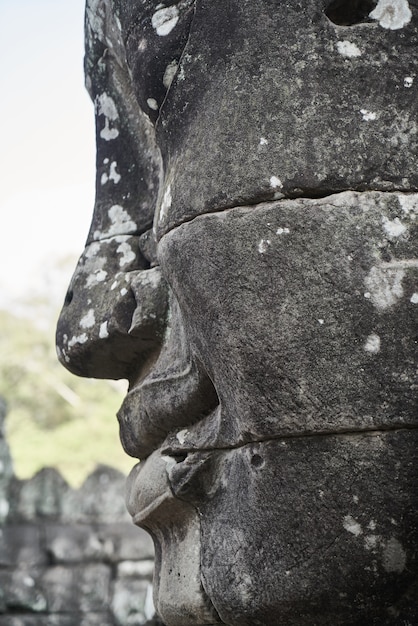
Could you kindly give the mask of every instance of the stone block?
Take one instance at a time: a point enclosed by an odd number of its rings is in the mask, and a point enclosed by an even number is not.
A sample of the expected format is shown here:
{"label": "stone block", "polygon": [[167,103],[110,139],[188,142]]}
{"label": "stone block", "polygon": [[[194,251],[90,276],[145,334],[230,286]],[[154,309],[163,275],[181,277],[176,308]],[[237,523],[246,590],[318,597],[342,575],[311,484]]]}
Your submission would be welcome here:
{"label": "stone block", "polygon": [[46,539],[46,547],[53,563],[74,563],[90,561],[101,561],[118,562],[126,560],[153,559],[153,545],[149,534],[128,522],[110,524],[101,524],[92,526],[85,524],[47,524],[45,529]]}
{"label": "stone block", "polygon": [[15,610],[24,610],[35,613],[46,611],[48,604],[47,598],[41,580],[41,570],[34,568],[28,568],[18,567],[17,569],[4,571],[0,571],[0,588],[3,598],[3,603],[5,608]]}
{"label": "stone block", "polygon": [[41,527],[37,525],[20,524],[12,526],[4,526],[0,531],[0,566],[18,565],[24,567],[30,567],[36,565],[41,565],[46,563],[46,554],[42,544],[42,536]]}
{"label": "stone block", "polygon": [[145,531],[133,525],[132,522],[123,522],[106,525],[100,525],[99,536],[106,546],[112,544],[112,552],[110,557],[112,561],[116,562],[128,560],[131,561],[147,559],[153,559],[154,555],[154,549],[152,540],[149,534]]}
{"label": "stone block", "polygon": [[12,508],[13,518],[21,520],[33,520],[39,518],[55,519],[60,518],[62,511],[62,505],[65,495],[70,489],[68,484],[57,470],[53,468],[44,468],[28,481],[16,481],[13,487],[13,491],[12,496],[14,501]]}
{"label": "stone block", "polygon": [[47,569],[42,578],[42,585],[48,601],[48,609],[50,613],[63,612],[98,612],[108,605],[109,599],[110,567],[100,564],[77,566],[57,566]]}
{"label": "stone block", "polygon": [[47,550],[53,563],[77,563],[90,561],[99,561],[105,559],[108,553],[112,551],[112,546],[107,543],[100,538],[99,534],[95,528],[86,524],[48,524],[45,529]]}
{"label": "stone block", "polygon": [[130,519],[126,509],[124,498],[125,476],[120,472],[107,466],[99,466],[84,482],[80,489],[68,491],[63,497],[63,520],[71,522],[101,522],[108,523],[126,521]]}

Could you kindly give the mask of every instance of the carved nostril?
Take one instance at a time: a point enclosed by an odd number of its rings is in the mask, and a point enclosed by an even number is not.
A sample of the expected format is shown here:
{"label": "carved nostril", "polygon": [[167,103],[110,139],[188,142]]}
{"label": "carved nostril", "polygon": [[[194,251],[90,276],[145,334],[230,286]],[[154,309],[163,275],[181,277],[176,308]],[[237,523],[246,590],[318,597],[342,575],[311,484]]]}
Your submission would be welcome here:
{"label": "carved nostril", "polygon": [[175,460],[176,464],[182,463],[183,462],[187,459],[188,455],[187,453],[171,453],[170,456]]}
{"label": "carved nostril", "polygon": [[332,0],[332,1],[325,10],[325,14],[334,24],[344,26],[352,26],[369,21],[368,17],[376,6],[378,0]]}
{"label": "carved nostril", "polygon": [[72,302],[73,298],[73,290],[69,289],[66,294],[64,302],[64,306],[67,306]]}

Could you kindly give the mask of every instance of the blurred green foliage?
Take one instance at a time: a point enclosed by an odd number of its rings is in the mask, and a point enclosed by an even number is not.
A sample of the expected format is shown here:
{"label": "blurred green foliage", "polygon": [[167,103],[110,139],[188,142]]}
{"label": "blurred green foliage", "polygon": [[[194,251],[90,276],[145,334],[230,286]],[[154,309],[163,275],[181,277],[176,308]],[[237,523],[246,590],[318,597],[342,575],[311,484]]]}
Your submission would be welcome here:
{"label": "blurred green foliage", "polygon": [[97,463],[105,463],[126,472],[134,465],[135,461],[124,453],[120,443],[116,415],[126,389],[126,383],[113,381],[98,381],[79,378],[66,371],[57,360],[54,341],[54,324],[44,330],[32,321],[5,311],[0,311],[0,394],[7,402],[6,432],[14,463],[15,472],[19,478],[27,478],[44,466],[53,466],[59,469],[65,478],[74,486],[79,485]]}

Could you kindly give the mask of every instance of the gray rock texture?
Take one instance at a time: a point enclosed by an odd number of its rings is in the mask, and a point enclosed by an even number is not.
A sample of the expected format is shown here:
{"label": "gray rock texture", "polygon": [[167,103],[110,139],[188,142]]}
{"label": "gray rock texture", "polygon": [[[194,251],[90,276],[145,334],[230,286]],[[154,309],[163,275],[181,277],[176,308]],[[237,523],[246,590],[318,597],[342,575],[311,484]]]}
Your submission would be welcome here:
{"label": "gray rock texture", "polygon": [[418,274],[417,81],[418,8],[414,0],[258,0],[182,0],[173,4],[150,0],[88,0],[86,14],[86,81],[96,110],[97,148],[96,201],[91,229],[58,323],[57,342],[61,362],[77,375],[129,379],[129,391],[118,414],[122,443],[127,453],[140,460],[128,478],[127,502],[133,521],[150,532],[157,550],[153,600],[167,626],[227,625],[232,626],[401,626],[417,624],[417,501],[416,486]]}

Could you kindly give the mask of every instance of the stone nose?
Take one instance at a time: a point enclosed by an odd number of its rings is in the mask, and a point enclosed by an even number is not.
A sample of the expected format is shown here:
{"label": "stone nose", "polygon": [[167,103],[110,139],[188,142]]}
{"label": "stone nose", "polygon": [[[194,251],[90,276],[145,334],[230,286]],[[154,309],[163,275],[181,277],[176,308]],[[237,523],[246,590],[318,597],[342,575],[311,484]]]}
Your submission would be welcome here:
{"label": "stone nose", "polygon": [[88,377],[118,379],[122,378],[137,379],[149,362],[155,360],[161,345],[164,331],[167,308],[167,288],[158,267],[151,267],[140,248],[140,242],[145,237],[118,235],[89,243],[81,256],[70,284],[58,322],[56,337],[58,358],[64,366],[76,375]]}

